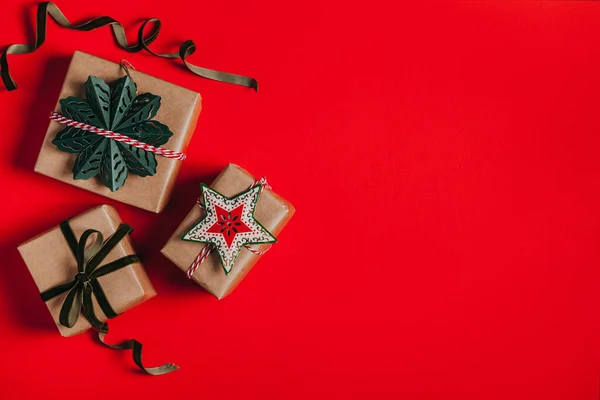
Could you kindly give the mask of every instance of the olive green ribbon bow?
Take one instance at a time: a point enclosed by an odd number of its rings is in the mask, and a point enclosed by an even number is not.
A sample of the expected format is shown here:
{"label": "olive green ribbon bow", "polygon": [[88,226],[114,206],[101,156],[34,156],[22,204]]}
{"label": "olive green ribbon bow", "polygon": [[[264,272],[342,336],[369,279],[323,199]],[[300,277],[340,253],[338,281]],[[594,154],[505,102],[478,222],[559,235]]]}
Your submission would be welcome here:
{"label": "olive green ribbon bow", "polygon": [[[128,255],[99,267],[103,260],[122,239],[133,230],[128,224],[121,224],[114,234],[105,241],[101,232],[93,229],[86,230],[78,241],[67,219],[60,224],[60,228],[77,262],[77,272],[71,281],[51,288],[41,293],[41,297],[45,302],[67,292],[59,314],[59,321],[64,327],[73,328],[81,313],[99,333],[99,338],[102,343],[114,349],[132,349],[134,362],[143,370],[151,375],[162,375],[178,369],[176,365],[168,363],[158,367],[148,368],[144,367],[141,357],[142,349],[141,343],[136,340],[128,340],[116,345],[106,343],[104,339],[108,331],[108,324],[99,320],[95,314],[92,296],[95,296],[99,306],[108,319],[118,316],[110,304],[99,282],[98,278],[140,261],[138,255]],[[89,247],[88,243],[95,234],[95,239]]]}
{"label": "olive green ribbon bow", "polygon": [[[7,47],[0,57],[0,75],[4,84],[8,91],[17,90],[17,85],[10,75],[7,56],[13,54],[26,54],[31,53],[41,46],[45,41],[46,37],[47,15],[51,16],[59,25],[65,28],[78,31],[90,31],[102,27],[110,25],[116,42],[123,49],[132,53],[144,50],[157,57],[173,59],[181,59],[187,69],[199,76],[209,79],[243,86],[258,90],[258,82],[253,78],[235,74],[222,72],[196,66],[185,59],[196,51],[196,46],[193,41],[187,40],[180,45],[179,51],[171,53],[155,53],[147,47],[156,40],[161,28],[161,21],[157,18],[147,19],[141,26],[138,32],[138,43],[130,45],[127,40],[123,26],[116,20],[108,16],[97,17],[77,25],[72,24],[54,3],[48,1],[38,4],[36,23],[36,37],[35,44],[14,44]],[[152,30],[148,36],[144,37],[145,27],[150,23],[154,24]]]}

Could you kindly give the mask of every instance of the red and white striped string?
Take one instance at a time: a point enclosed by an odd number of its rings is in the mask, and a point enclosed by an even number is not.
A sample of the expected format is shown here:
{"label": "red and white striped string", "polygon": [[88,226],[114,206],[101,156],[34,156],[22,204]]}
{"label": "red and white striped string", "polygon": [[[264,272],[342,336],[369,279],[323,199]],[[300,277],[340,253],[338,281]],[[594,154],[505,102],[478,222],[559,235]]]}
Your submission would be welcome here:
{"label": "red and white striped string", "polygon": [[184,160],[187,156],[183,153],[167,149],[150,145],[132,138],[125,135],[110,131],[67,118],[55,112],[50,115],[50,119],[62,124],[80,129],[106,137],[110,139],[130,145],[162,156],[168,158],[179,160]]}
{"label": "red and white striped string", "polygon": [[[202,263],[211,253],[214,249],[214,245],[208,243],[201,251],[192,263],[186,272],[186,276],[191,280],[193,275]],[[260,184],[262,185],[260,190],[261,194],[265,189],[272,189],[268,183],[265,176],[260,179],[261,180],[256,180],[248,189]],[[258,256],[261,256],[267,252],[273,246],[270,243],[268,247],[261,251],[254,249],[248,245],[243,246],[249,251]],[[200,197],[199,199],[198,197],[197,202],[198,207],[205,212],[205,207],[202,205]]]}

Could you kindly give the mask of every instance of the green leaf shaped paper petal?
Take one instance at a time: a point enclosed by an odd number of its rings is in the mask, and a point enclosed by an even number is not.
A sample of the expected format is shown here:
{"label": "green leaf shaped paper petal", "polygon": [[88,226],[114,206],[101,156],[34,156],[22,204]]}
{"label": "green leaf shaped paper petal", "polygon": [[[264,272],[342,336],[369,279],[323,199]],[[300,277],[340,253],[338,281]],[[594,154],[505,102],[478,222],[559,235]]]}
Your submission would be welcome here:
{"label": "green leaf shaped paper petal", "polygon": [[107,146],[104,152],[100,168],[100,174],[104,183],[111,191],[115,191],[125,184],[128,174],[128,167],[116,141],[108,140],[107,142]]}
{"label": "green leaf shaped paper petal", "polygon": [[62,111],[68,118],[88,124],[93,126],[100,127],[103,125],[102,121],[98,118],[87,100],[75,97],[69,97],[59,101]]}
{"label": "green leaf shaped paper petal", "polygon": [[[157,113],[161,104],[161,98],[151,93],[145,93],[138,96],[136,92],[138,86],[127,76],[119,79],[111,89],[101,78],[90,76],[85,85],[86,99],[71,97],[60,100],[62,112],[68,118],[97,127],[111,130],[123,134],[147,144],[158,147],[167,143],[173,134],[166,125],[152,119]],[[77,128],[68,126],[57,134],[53,141],[59,150],[78,155],[74,163],[73,172],[74,179],[88,179],[99,174],[105,186],[115,191],[124,185],[130,172],[142,177],[155,175],[157,170],[156,154]]]}
{"label": "green leaf shaped paper petal", "polygon": [[81,179],[85,180],[97,175],[100,170],[101,163],[105,149],[106,149],[108,142],[107,140],[99,140],[96,144],[89,146],[80,153],[79,154],[75,162],[73,170],[74,179]]}
{"label": "green leaf shaped paper petal", "polygon": [[120,148],[128,168],[130,172],[143,177],[146,176],[153,176],[156,172],[157,163],[155,154],[123,143],[118,143],[119,148]]}
{"label": "green leaf shaped paper petal", "polygon": [[111,121],[109,129],[114,130],[125,116],[131,106],[134,102],[137,95],[136,91],[138,86],[126,75],[118,80],[116,86],[111,93],[110,104]]}
{"label": "green leaf shaped paper petal", "polygon": [[155,116],[159,109],[161,99],[160,97],[150,93],[144,93],[144,94],[137,96],[134,102],[128,110],[126,115],[120,123],[114,130],[120,133],[125,129],[149,120]]}
{"label": "green leaf shaped paper petal", "polygon": [[110,87],[101,79],[94,76],[89,76],[85,86],[85,92],[87,101],[98,118],[102,121],[102,125],[97,127],[109,129],[110,115]]}
{"label": "green leaf shaped paper petal", "polygon": [[52,142],[54,144],[62,151],[68,152],[72,154],[76,154],[81,152],[90,146],[102,139],[102,137],[93,133],[84,130],[69,126],[68,126],[60,132],[59,132]]}
{"label": "green leaf shaped paper petal", "polygon": [[166,125],[156,121],[150,120],[120,130],[119,132],[130,137],[150,145],[156,146],[160,146],[168,142],[173,134]]}

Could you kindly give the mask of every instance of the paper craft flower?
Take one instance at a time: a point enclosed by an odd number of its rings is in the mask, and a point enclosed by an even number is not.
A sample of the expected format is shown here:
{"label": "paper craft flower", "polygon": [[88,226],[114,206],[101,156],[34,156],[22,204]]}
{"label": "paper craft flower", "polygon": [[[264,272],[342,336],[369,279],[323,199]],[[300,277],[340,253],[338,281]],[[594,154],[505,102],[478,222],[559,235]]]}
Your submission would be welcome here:
{"label": "paper craft flower", "polygon": [[[117,81],[115,87],[111,89],[101,78],[90,76],[85,84],[85,98],[70,97],[60,100],[62,112],[68,118],[99,128],[122,134],[152,146],[159,146],[166,143],[173,134],[166,125],[151,119],[159,112],[161,97],[150,93],[137,95],[135,83],[127,75]],[[86,180],[100,174],[102,181],[112,192],[124,185],[129,173],[143,177],[155,175],[157,164],[155,153],[81,129],[76,126],[68,126],[59,132],[53,142],[60,150],[77,155],[73,169],[73,178]]]}

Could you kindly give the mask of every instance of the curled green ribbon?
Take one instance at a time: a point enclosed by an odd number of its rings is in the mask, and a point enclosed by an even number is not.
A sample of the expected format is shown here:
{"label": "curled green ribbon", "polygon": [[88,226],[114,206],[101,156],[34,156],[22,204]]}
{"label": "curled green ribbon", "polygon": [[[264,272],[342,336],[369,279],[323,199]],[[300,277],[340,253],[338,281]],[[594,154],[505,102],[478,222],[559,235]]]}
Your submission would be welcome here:
{"label": "curled green ribbon", "polygon": [[[115,233],[105,241],[101,232],[91,229],[86,230],[77,241],[68,220],[60,223],[60,228],[77,262],[77,272],[74,278],[69,282],[55,286],[41,293],[42,300],[46,301],[68,292],[63,302],[59,316],[59,321],[62,325],[70,328],[74,326],[81,313],[99,333],[99,338],[102,343],[111,348],[121,350],[131,349],[133,353],[133,358],[138,367],[151,375],[161,375],[174,371],[180,367],[170,363],[151,368],[145,367],[142,362],[142,344],[135,339],[116,344],[105,343],[105,337],[108,332],[108,324],[99,320],[95,314],[92,297],[95,296],[99,306],[108,318],[113,318],[118,315],[111,306],[102,288],[97,279],[126,266],[140,262],[138,255],[128,255],[99,267],[98,266],[116,245],[128,234],[133,230],[128,224],[121,224]],[[88,242],[95,234],[95,240],[88,248]]]}
{"label": "curled green ribbon", "polygon": [[[187,69],[195,74],[208,79],[244,86],[258,91],[258,82],[254,78],[203,68],[190,63],[185,59],[196,51],[196,45],[190,39],[182,43],[178,52],[170,53],[155,53],[147,47],[156,40],[161,28],[161,21],[157,18],[150,18],[143,23],[138,32],[138,43],[130,45],[126,38],[123,26],[117,21],[107,16],[98,17],[77,25],[73,25],[69,21],[55,4],[51,2],[43,2],[38,5],[36,21],[36,37],[35,44],[12,44],[0,55],[0,73],[4,86],[10,91],[17,89],[17,85],[10,75],[7,56],[13,54],[26,54],[31,53],[40,47],[46,38],[47,15],[51,16],[60,26],[77,31],[89,31],[106,26],[110,26],[117,44],[126,51],[133,53],[144,50],[155,56],[172,59],[180,58]],[[145,27],[152,22],[153,27],[148,36],[144,37]]]}

